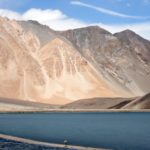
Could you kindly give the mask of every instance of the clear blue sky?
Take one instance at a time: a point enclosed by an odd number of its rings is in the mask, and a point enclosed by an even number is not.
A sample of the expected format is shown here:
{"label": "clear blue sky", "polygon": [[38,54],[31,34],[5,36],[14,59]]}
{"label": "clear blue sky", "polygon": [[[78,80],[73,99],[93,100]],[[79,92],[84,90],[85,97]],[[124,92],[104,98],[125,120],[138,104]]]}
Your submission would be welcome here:
{"label": "clear blue sky", "polygon": [[[73,19],[80,22],[87,24],[104,24],[104,27],[108,25],[108,26],[115,25],[120,27],[132,25],[132,24],[137,26],[140,24],[148,24],[146,28],[147,28],[150,23],[150,0],[82,0],[78,1],[74,0],[0,0],[0,8],[3,9],[7,9],[17,13],[22,14],[33,8],[44,10],[48,9],[53,10],[58,10],[69,19]],[[0,13],[0,15],[4,16],[2,13]],[[143,30],[139,32],[143,33]],[[5,15],[5,16],[10,17],[6,15]],[[150,34],[146,35],[149,36]]]}

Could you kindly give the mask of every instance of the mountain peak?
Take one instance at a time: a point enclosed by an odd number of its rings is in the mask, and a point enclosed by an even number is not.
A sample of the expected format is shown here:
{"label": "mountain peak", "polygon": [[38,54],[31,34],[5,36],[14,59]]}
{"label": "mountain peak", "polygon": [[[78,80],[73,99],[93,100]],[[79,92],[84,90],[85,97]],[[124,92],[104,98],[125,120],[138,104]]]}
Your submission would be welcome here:
{"label": "mountain peak", "polygon": [[65,31],[60,31],[60,33],[69,32],[90,32],[94,33],[98,32],[96,33],[107,34],[111,34],[111,33],[104,29],[99,26],[95,25],[97,26],[88,26],[74,29],[70,29]]}
{"label": "mountain peak", "polygon": [[128,29],[125,30],[114,34],[114,36],[115,36],[123,42],[130,44],[128,43],[130,43],[132,39],[137,39],[137,40],[142,38],[143,40],[143,38],[138,35],[133,31]]}
{"label": "mountain peak", "polygon": [[121,32],[125,33],[132,33],[133,34],[134,33],[135,35],[135,32],[129,29],[124,30]]}
{"label": "mountain peak", "polygon": [[[99,26],[88,26],[84,28],[88,30],[96,31],[106,34],[111,34],[111,33],[104,29]],[[84,29],[83,27],[82,29]]]}
{"label": "mountain peak", "polygon": [[142,42],[141,41],[145,43],[145,42],[148,43],[149,43],[149,40],[144,39],[144,38],[137,34],[133,31],[128,29],[125,30],[114,34],[113,35],[115,36],[123,42],[128,42],[128,43],[132,41],[133,43],[133,38],[135,42],[136,41]]}
{"label": "mountain peak", "polygon": [[124,35],[128,36],[132,36],[137,35],[135,32],[129,29],[125,29],[127,30],[124,30],[120,32],[115,33],[114,35],[116,36],[120,35],[118,36],[122,35],[126,36]]}
{"label": "mountain peak", "polygon": [[55,33],[54,33],[55,31],[48,27],[48,26],[40,24],[39,22],[32,20],[28,20],[30,21],[17,21],[21,26],[24,30],[26,32],[30,31],[34,33],[38,38],[40,42],[41,46],[43,46],[53,39],[55,37]]}

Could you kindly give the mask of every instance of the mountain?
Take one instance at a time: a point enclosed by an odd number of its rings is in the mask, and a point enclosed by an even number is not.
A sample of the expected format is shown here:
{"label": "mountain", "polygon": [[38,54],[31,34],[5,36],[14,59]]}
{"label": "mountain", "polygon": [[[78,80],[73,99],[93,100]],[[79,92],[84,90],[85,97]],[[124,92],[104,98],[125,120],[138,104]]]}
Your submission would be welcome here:
{"label": "mountain", "polygon": [[114,34],[114,35],[96,26],[94,27],[90,27],[71,30],[61,32],[60,34],[64,36],[73,43],[73,44],[81,53],[94,67],[109,85],[119,91],[124,95],[129,96],[129,95],[134,96],[139,96],[149,92],[150,86],[150,42],[144,39],[130,30],[126,30],[122,32]]}
{"label": "mountain", "polygon": [[10,19],[0,17],[0,93],[0,97],[43,103],[56,104],[66,104],[81,99],[92,99],[96,97],[130,97],[143,95],[149,92],[150,86],[150,42],[137,35],[129,30],[114,34],[114,35],[107,31],[97,26],[83,28],[59,32],[55,31],[44,25],[42,25],[35,21],[22,21],[8,20]]}
{"label": "mountain", "polygon": [[[1,31],[0,36],[0,46],[1,44],[0,53],[1,54],[0,61],[0,83],[1,87],[0,92],[0,97],[4,97],[16,99],[20,99],[39,102],[55,104],[61,104],[68,103],[74,100],[85,98],[90,98],[100,96],[119,96],[119,94],[109,87],[99,76],[95,70],[91,65],[79,52],[68,40],[61,36],[56,33],[47,27],[33,21],[25,22],[18,22],[9,20],[5,18],[0,18],[0,27]],[[46,37],[45,38],[44,42],[42,37]]]}

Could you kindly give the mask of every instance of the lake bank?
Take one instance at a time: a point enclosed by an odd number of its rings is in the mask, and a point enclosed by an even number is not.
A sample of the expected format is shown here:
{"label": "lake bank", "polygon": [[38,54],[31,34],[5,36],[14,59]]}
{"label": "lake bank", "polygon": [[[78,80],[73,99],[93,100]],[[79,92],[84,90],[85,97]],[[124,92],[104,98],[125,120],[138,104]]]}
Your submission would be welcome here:
{"label": "lake bank", "polygon": [[[28,101],[23,100],[19,100],[4,98],[0,98],[0,113],[14,113],[12,112],[19,113],[23,113],[30,112],[28,113],[49,112],[150,112],[149,105],[145,103],[149,102],[149,94],[141,98],[142,97],[136,98],[96,98],[84,100],[79,100],[63,105],[55,105],[43,103]],[[138,106],[135,106],[137,105],[138,103]]]}
{"label": "lake bank", "polygon": [[[5,134],[0,134],[0,150],[3,146],[3,149],[11,150],[16,148],[16,144],[18,149],[18,147],[23,150],[29,149],[27,150],[33,150],[31,149],[36,148],[36,150],[46,150],[44,149],[49,150],[47,149],[52,150],[105,150],[107,149],[96,148],[84,147],[68,145],[67,146],[60,144],[56,144],[44,142],[32,140],[31,139],[27,139],[13,136],[3,135]],[[9,142],[9,146],[8,144]]]}
{"label": "lake bank", "polygon": [[56,112],[60,113],[58,112],[71,112],[69,113],[74,112],[150,112],[150,109],[53,109],[41,110],[43,109],[39,110],[32,109],[28,110],[8,110],[10,111],[4,110],[0,110],[0,114],[7,113],[45,113]]}

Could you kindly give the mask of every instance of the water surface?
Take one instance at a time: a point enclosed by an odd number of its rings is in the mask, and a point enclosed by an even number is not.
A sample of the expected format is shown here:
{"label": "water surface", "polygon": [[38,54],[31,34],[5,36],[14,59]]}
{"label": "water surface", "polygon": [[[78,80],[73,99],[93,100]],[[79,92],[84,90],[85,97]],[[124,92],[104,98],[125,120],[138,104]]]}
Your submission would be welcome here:
{"label": "water surface", "polygon": [[0,114],[0,133],[38,140],[43,141],[62,144],[65,139],[69,140],[69,144],[75,145],[95,147],[109,148],[119,150],[150,150],[150,113],[148,112],[139,113],[121,112],[105,113],[99,112],[95,112],[84,113],[86,112],[78,113],[72,113],[68,112],[64,113],[58,113],[38,113],[16,114]]}

